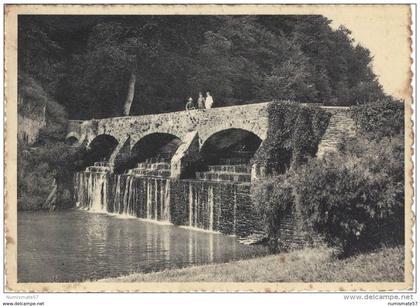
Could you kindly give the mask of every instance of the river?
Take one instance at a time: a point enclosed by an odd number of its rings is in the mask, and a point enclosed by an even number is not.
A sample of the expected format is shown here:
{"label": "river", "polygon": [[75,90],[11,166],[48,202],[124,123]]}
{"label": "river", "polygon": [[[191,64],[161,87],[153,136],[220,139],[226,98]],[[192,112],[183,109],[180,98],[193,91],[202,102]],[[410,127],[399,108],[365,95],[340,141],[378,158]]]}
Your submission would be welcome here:
{"label": "river", "polygon": [[224,262],[264,255],[268,253],[265,247],[259,246],[248,246],[238,243],[235,237],[174,226],[169,224],[158,224],[136,218],[123,218],[103,213],[93,213],[77,209],[67,211],[53,212],[18,212],[18,282],[71,282],[93,280],[104,278],[121,276],[136,272],[150,272],[203,264]]}

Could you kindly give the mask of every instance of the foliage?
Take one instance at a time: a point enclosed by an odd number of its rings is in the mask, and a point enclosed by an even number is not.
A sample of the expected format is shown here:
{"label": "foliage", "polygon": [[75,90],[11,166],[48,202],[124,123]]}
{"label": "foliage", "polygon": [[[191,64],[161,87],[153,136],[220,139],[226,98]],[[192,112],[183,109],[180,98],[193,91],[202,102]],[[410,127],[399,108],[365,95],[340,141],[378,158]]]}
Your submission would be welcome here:
{"label": "foliage", "polygon": [[373,141],[363,138],[357,138],[351,139],[341,146],[340,152],[328,155],[321,159],[312,159],[304,166],[295,171],[289,170],[286,174],[269,178],[267,180],[255,183],[252,190],[252,198],[265,218],[266,231],[273,248],[281,248],[285,238],[280,235],[285,229],[283,220],[291,212],[305,222],[307,229],[319,234],[331,245],[339,248],[344,256],[380,247],[383,244],[402,244],[404,240],[404,161],[403,139],[400,134],[395,137],[386,137],[378,141]]}
{"label": "foliage", "polygon": [[217,106],[250,103],[263,99],[276,100],[294,100],[298,102],[313,102],[336,105],[350,105],[371,102],[384,97],[382,89],[371,69],[372,57],[367,49],[354,43],[349,30],[343,27],[333,30],[328,19],[322,16],[300,16],[288,15],[266,16],[155,16],[19,16],[19,71],[34,77],[51,97],[67,108],[70,118],[81,119],[99,118],[120,115],[127,92],[129,79],[132,72],[136,73],[135,93],[131,110],[133,114],[158,113],[183,109],[187,96],[197,97],[198,91],[211,91]]}
{"label": "foliage", "polygon": [[19,16],[18,51],[18,64],[19,74],[24,73],[37,80],[43,91],[50,95],[55,93],[57,83],[64,67],[63,56],[64,56],[63,49],[58,42],[52,39],[47,27],[32,16]]}
{"label": "foliage", "polygon": [[277,176],[272,176],[253,182],[251,192],[251,197],[257,212],[263,217],[263,222],[269,248],[273,251],[282,251],[291,249],[295,246],[301,247],[309,243],[306,233],[308,229],[303,225],[302,220],[299,216],[300,212],[297,208],[295,189],[291,180],[294,172],[291,171],[285,174]]}
{"label": "foliage", "polygon": [[296,189],[299,196],[299,201],[303,211],[307,217],[307,221],[320,233],[324,235],[330,244],[341,246],[345,255],[378,247],[382,243],[403,243],[404,239],[404,167],[404,154],[402,137],[384,138],[376,142],[371,142],[367,140],[353,139],[347,143],[339,154],[330,155],[322,160],[314,160],[306,167],[302,167],[296,181]]}
{"label": "foliage", "polygon": [[[276,111],[269,129],[267,140],[257,154],[263,160],[267,160],[268,167],[276,167],[277,174],[264,180],[256,181],[252,189],[253,200],[265,218],[266,231],[272,245],[282,248],[285,241],[281,234],[285,229],[284,221],[287,215],[296,216],[307,225],[308,229],[322,236],[328,244],[340,247],[343,256],[380,247],[384,244],[402,244],[404,240],[404,139],[403,135],[404,109],[403,103],[389,99],[385,99],[374,103],[353,107],[352,114],[358,128],[356,137],[343,139],[338,146],[338,152],[326,154],[321,160],[312,158],[319,143],[315,141],[305,145],[305,140],[320,139],[322,133],[312,136],[313,131],[324,132],[322,113],[317,113],[318,119],[310,120],[307,112],[301,112],[302,106],[288,103],[274,105],[270,112]],[[304,134],[311,122],[315,126],[311,133]],[[281,167],[270,159],[293,167]],[[295,141],[292,128],[300,132]]]}
{"label": "foliage", "polygon": [[404,127],[404,104],[402,101],[398,101],[388,98],[371,103],[352,107],[352,117],[360,133],[371,139],[379,139],[383,137],[394,136],[400,133],[403,133]]}
{"label": "foliage", "polygon": [[18,111],[21,116],[29,117],[34,119],[39,118],[44,116],[44,112],[47,104],[48,99],[47,95],[44,90],[34,79],[30,77],[25,74],[20,74],[18,80],[19,95],[18,100]]}
{"label": "foliage", "polygon": [[316,96],[315,101],[330,105],[350,105],[375,101],[376,97],[369,97],[369,99],[359,99],[359,94],[349,95],[349,93],[357,93],[361,88],[361,84],[368,84],[376,94],[383,98],[383,92],[381,87],[371,69],[372,59],[369,50],[355,43],[351,36],[351,31],[343,26],[340,26],[337,30],[333,30],[330,26],[331,21],[321,15],[309,16],[290,15],[288,16],[259,16],[258,21],[271,31],[278,35],[284,35],[299,46],[301,51],[308,57],[311,63],[311,73],[316,90]]}
{"label": "foliage", "polygon": [[330,115],[320,108],[313,106],[307,106],[291,102],[272,102],[268,108],[269,116],[269,125],[266,139],[256,153],[254,157],[254,162],[268,171],[268,173],[283,173],[290,167],[295,168],[304,163],[310,157],[314,157],[316,153],[319,143],[328,125]]}
{"label": "foliage", "polygon": [[263,84],[261,91],[261,95],[266,98],[273,100],[289,100],[307,102],[311,102],[316,100],[317,89],[311,77],[311,68],[309,64],[309,59],[299,50],[296,47],[295,50],[291,50],[291,54],[289,58],[274,67],[270,73],[264,77]]}
{"label": "foliage", "polygon": [[18,144],[18,153],[17,157],[18,173],[17,183],[18,197],[18,210],[28,210],[51,209],[51,207],[46,206],[46,201],[54,186],[57,185],[57,189],[55,205],[56,208],[65,208],[72,207],[73,203],[72,195],[73,189],[73,183],[72,178],[75,171],[80,169],[83,163],[82,159],[83,153],[82,149],[69,146],[59,142],[52,142],[34,147],[29,147],[22,143]]}
{"label": "foliage", "polygon": [[71,200],[71,196],[73,187],[72,176],[73,172],[83,167],[83,149],[72,147],[64,143],[67,124],[67,115],[63,107],[50,98],[39,83],[32,78],[22,73],[19,79],[19,109],[22,116],[34,117],[38,120],[43,120],[44,114],[46,125],[40,130],[38,141],[32,147],[22,142],[18,143],[18,152],[17,156],[18,176],[17,182],[18,192],[18,209],[23,210],[30,210],[48,208],[44,206],[45,202],[56,183],[57,185],[57,207],[68,207],[72,205]]}

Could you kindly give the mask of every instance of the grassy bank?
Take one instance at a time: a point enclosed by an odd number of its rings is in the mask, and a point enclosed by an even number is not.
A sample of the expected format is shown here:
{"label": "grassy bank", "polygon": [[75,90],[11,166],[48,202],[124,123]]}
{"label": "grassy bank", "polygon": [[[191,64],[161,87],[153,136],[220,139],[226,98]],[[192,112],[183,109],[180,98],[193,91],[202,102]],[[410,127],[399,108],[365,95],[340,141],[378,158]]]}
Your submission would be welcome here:
{"label": "grassy bank", "polygon": [[342,260],[337,259],[334,255],[332,249],[324,248],[308,249],[258,258],[227,263],[198,266],[152,273],[137,273],[126,276],[101,280],[105,282],[188,282],[194,281],[217,282],[361,282],[404,281],[404,250],[402,246],[393,248],[386,248],[372,253],[362,254]]}

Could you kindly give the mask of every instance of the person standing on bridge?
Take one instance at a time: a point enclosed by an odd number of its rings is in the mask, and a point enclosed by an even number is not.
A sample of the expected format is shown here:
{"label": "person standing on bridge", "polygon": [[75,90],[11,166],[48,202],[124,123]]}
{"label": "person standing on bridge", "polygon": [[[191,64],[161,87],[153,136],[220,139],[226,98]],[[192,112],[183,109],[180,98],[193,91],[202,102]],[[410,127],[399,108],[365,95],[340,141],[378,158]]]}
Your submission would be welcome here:
{"label": "person standing on bridge", "polygon": [[186,105],[186,111],[192,110],[195,109],[193,102],[193,101],[192,97],[189,97]]}
{"label": "person standing on bridge", "polygon": [[212,108],[213,102],[213,100],[212,95],[211,97],[209,90],[206,94],[205,104],[205,108],[208,109]]}
{"label": "person standing on bridge", "polygon": [[194,116],[194,112],[190,112],[190,111],[195,109],[195,108],[192,97],[189,97],[186,106],[186,112],[187,112],[189,117],[192,122],[192,123],[196,124],[197,122],[196,118]]}
{"label": "person standing on bridge", "polygon": [[202,92],[199,92],[199,95],[197,101],[197,108],[200,109],[204,109],[205,107],[205,99],[202,94]]}

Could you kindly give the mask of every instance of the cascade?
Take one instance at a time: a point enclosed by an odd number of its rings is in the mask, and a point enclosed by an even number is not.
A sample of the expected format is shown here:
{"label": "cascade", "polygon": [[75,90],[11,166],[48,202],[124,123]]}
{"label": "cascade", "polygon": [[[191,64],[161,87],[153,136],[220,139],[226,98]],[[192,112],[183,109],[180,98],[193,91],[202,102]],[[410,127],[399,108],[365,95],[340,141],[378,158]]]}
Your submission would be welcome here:
{"label": "cascade", "polygon": [[116,180],[115,187],[115,191],[113,197],[113,206],[112,213],[117,214],[119,214],[121,210],[120,207],[121,188],[120,183],[121,179],[121,175],[117,175],[115,179]]}
{"label": "cascade", "polygon": [[193,219],[193,204],[194,206],[193,199],[193,195],[192,186],[190,183],[189,186],[188,198],[189,206],[189,226],[192,227],[194,226]]}
{"label": "cascade", "polygon": [[146,184],[147,188],[146,206],[147,216],[146,214],[146,219],[152,219],[152,202],[151,193],[150,180],[147,180]]}
{"label": "cascade", "polygon": [[140,163],[136,168],[128,170],[126,174],[114,174],[109,163],[101,162],[89,167],[85,171],[76,173],[74,178],[75,190],[75,201],[77,207],[94,212],[108,213],[119,216],[139,217],[146,220],[171,223],[201,230],[214,231],[229,235],[246,236],[254,222],[251,202],[249,192],[250,168],[246,165],[226,165],[210,166],[208,172],[197,172],[196,179],[175,180],[168,177],[170,170],[167,163],[160,161],[154,164]]}
{"label": "cascade", "polygon": [[123,207],[122,214],[126,216],[135,216],[134,204],[133,201],[135,198],[135,188],[133,188],[133,177],[131,176],[126,176],[125,179],[125,187],[123,199]]}
{"label": "cascade", "polygon": [[213,186],[209,186],[208,193],[208,203],[209,213],[208,211],[209,217],[209,228],[207,228],[211,231],[213,231],[214,209],[214,199],[213,190]]}
{"label": "cascade", "polygon": [[164,221],[170,222],[170,205],[171,201],[170,196],[171,195],[170,180],[168,179],[166,180],[165,181],[165,187],[163,188],[164,194],[164,198],[163,196],[164,201],[164,205],[163,218]]}
{"label": "cascade", "polygon": [[77,188],[76,201],[79,207],[89,210],[93,212],[106,212],[107,208],[108,178],[106,173],[84,172],[86,173],[77,173],[76,181],[78,184]]}

